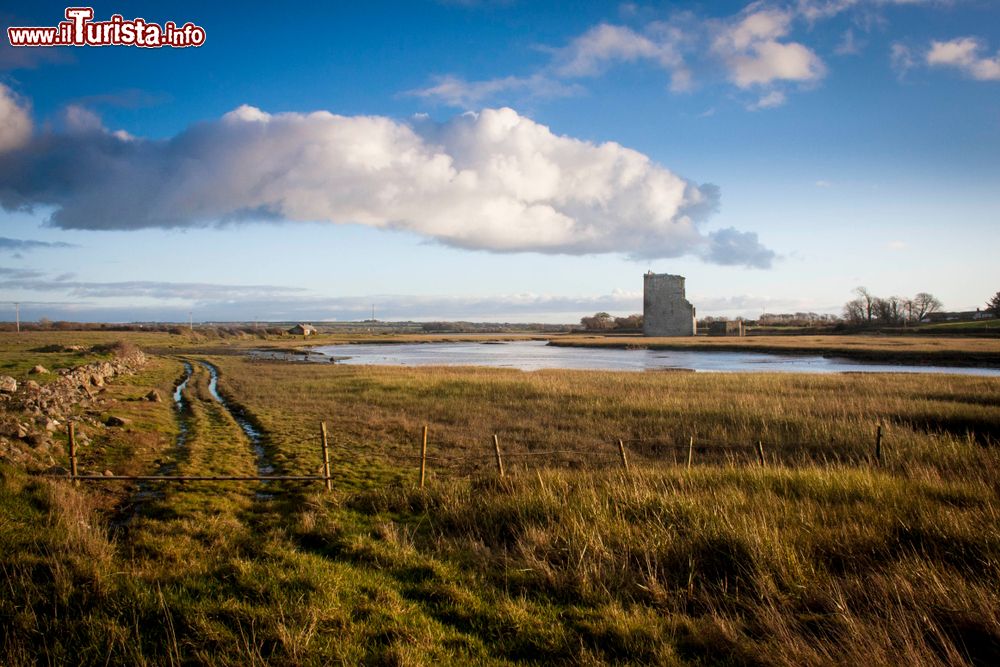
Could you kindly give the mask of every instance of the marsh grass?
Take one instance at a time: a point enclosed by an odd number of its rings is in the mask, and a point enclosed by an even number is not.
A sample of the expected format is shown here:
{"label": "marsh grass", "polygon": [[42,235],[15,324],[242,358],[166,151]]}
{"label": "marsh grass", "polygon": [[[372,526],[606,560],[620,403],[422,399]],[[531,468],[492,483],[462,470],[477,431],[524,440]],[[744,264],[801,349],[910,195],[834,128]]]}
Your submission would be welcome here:
{"label": "marsh grass", "polygon": [[[189,484],[168,487],[119,529],[117,511],[135,489],[107,486],[103,490],[36,478],[0,463],[0,663],[18,666],[42,662],[86,664],[587,664],[882,665],[997,664],[1000,660],[1000,451],[1000,381],[990,378],[894,375],[864,376],[646,374],[451,368],[369,368],[251,362],[233,354],[205,357],[221,369],[220,389],[266,432],[266,452],[281,472],[315,474],[320,463],[318,422],[328,420],[334,445],[335,493],[299,485],[262,499],[257,484]],[[128,429],[94,434],[87,467],[151,471],[167,459],[182,473],[254,474],[255,455],[233,418],[207,395],[208,373],[198,364],[187,391],[190,429],[184,452],[171,449],[178,428],[171,404],[132,401],[153,387],[169,388],[182,371],[179,359],[158,357],[143,373],[109,385],[110,407],[133,419]],[[706,445],[763,441],[769,458],[765,469],[748,457],[699,455],[692,470],[674,464],[673,445],[693,435]],[[420,429],[430,425],[431,476],[426,489],[416,489]],[[492,471],[492,433],[510,454],[509,476],[500,481]],[[884,425],[886,462],[878,468],[870,459],[876,422]],[[625,475],[616,459],[617,438],[627,440],[633,469]],[[589,452],[568,457],[515,455],[552,449]]]}
{"label": "marsh grass", "polygon": [[661,338],[632,335],[615,336],[576,334],[569,334],[550,338],[552,345],[579,347],[599,347],[703,351],[725,351],[812,355],[847,358],[874,363],[908,363],[930,365],[987,366],[1000,367],[1000,339],[993,337],[954,337],[907,335],[768,335],[741,337],[708,337],[704,336]]}
{"label": "marsh grass", "polygon": [[617,440],[625,440],[630,459],[641,465],[684,462],[690,437],[696,438],[696,463],[756,462],[755,444],[761,441],[770,464],[869,463],[873,457],[876,425],[883,425],[886,464],[894,470],[933,468],[943,475],[981,469],[1000,436],[1000,382],[993,378],[904,374],[846,374],[838,375],[625,373],[586,371],[520,371],[505,369],[433,367],[412,368],[297,365],[251,361],[238,357],[218,357],[225,387],[251,411],[269,434],[288,472],[314,472],[319,464],[318,422],[328,421],[339,485],[360,489],[377,481],[412,479],[417,467],[422,426],[429,425],[429,468],[434,476],[465,475],[493,470],[492,434],[497,433],[512,470],[531,470],[541,467],[605,468],[618,466]]}

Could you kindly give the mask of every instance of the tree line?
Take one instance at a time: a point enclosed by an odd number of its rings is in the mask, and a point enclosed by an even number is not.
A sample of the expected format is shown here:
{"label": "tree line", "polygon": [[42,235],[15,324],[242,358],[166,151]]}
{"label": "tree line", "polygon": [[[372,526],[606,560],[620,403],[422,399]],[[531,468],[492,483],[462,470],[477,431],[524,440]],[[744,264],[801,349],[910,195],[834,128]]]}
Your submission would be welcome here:
{"label": "tree line", "polygon": [[638,330],[642,328],[643,324],[643,315],[639,314],[634,314],[623,317],[614,317],[606,312],[598,312],[591,316],[586,316],[580,319],[580,323],[585,329],[593,331],[626,330]]}
{"label": "tree line", "polygon": [[843,319],[850,324],[899,324],[920,322],[929,315],[942,309],[942,302],[928,292],[921,292],[910,298],[896,296],[886,297],[875,296],[866,287],[859,287],[854,290],[856,298],[846,303],[843,312]]}

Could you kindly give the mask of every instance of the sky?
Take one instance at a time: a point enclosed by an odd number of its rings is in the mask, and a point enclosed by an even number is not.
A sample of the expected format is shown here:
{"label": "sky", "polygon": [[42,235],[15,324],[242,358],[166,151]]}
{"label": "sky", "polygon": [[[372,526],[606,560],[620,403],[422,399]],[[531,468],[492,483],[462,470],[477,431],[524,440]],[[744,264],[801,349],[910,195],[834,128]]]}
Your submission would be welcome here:
{"label": "sky", "polygon": [[[376,318],[569,323],[600,310],[623,316],[642,310],[642,275],[647,271],[683,275],[698,316],[757,317],[763,312],[839,313],[859,285],[882,297],[931,292],[950,310],[975,310],[1000,288],[996,249],[1000,236],[1000,4],[992,0],[763,0],[756,2],[498,2],[152,3],[94,2],[94,21],[143,19],[156,25],[191,23],[205,31],[202,46],[142,48],[133,45],[16,47],[0,36],[0,320],[13,320],[16,301],[23,320],[124,321],[335,321]],[[55,27],[68,6],[34,0],[0,7],[1,27]]]}

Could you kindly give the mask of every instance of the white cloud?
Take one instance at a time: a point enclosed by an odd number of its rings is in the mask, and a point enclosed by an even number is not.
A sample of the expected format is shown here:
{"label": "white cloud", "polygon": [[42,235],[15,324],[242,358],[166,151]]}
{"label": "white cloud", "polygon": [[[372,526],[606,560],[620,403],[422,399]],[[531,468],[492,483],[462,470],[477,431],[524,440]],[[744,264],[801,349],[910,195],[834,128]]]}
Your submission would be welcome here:
{"label": "white cloud", "polygon": [[542,74],[535,74],[528,77],[520,77],[510,76],[487,80],[469,81],[453,76],[443,76],[435,78],[432,85],[425,88],[408,91],[406,95],[438,100],[449,106],[463,108],[476,108],[486,100],[491,99],[502,93],[523,93],[529,97],[541,99],[576,96],[582,94],[583,90],[579,85],[564,83]]}
{"label": "white cloud", "polygon": [[452,75],[434,77],[430,86],[407,92],[406,94],[434,100],[450,106],[462,108],[475,108],[487,100],[520,96],[540,99],[580,95],[585,89],[573,80],[599,76],[615,65],[625,63],[649,62],[671,73],[670,89],[676,92],[689,90],[692,84],[691,75],[680,53],[680,45],[685,39],[683,32],[665,23],[653,22],[645,26],[645,35],[627,27],[601,23],[571,40],[564,48],[547,49],[551,54],[551,61],[529,76],[511,76],[471,81]]}
{"label": "white cloud", "polygon": [[593,76],[603,73],[607,67],[620,62],[652,61],[666,69],[673,69],[684,66],[675,44],[677,33],[662,30],[659,40],[640,34],[627,27],[610,25],[603,22],[572,40],[569,45],[557,51],[555,72],[562,76],[575,78]]}
{"label": "white cloud", "polygon": [[902,80],[911,69],[917,65],[910,48],[901,42],[896,42],[891,45],[890,56],[890,61],[891,67],[896,71],[898,79]]}
{"label": "white cloud", "polygon": [[0,153],[19,148],[25,145],[30,138],[32,131],[32,124],[27,105],[21,102],[10,88],[0,83]]}
{"label": "white cloud", "polygon": [[882,7],[896,5],[907,5],[930,4],[944,0],[799,0],[794,7],[797,13],[810,21],[816,21],[831,18],[843,12],[854,9],[872,11]]}
{"label": "white cloud", "polygon": [[983,42],[974,37],[962,37],[943,42],[932,41],[930,50],[926,53],[926,63],[930,66],[943,66],[957,68],[969,76],[977,80],[988,81],[1000,81],[1000,52],[993,56],[980,56],[980,52],[985,51],[987,47]]}
{"label": "white cloud", "polygon": [[843,33],[840,43],[836,47],[834,52],[838,55],[857,55],[861,53],[862,49],[862,45],[857,39],[853,30],[849,29]]}
{"label": "white cloud", "polygon": [[786,103],[786,95],[780,91],[771,91],[762,96],[757,102],[750,104],[747,108],[752,111],[778,107]]}
{"label": "white cloud", "polygon": [[201,226],[236,220],[320,221],[358,224],[413,233],[451,246],[500,252],[588,253],[623,253],[635,257],[699,256],[711,262],[767,267],[774,255],[751,235],[729,230],[705,234],[697,228],[714,212],[718,201],[718,188],[689,182],[640,153],[612,142],[597,144],[560,135],[506,107],[463,114],[441,125],[419,118],[408,124],[380,116],[340,116],[327,112],[270,114],[245,104],[216,121],[200,123],[167,140],[153,141],[121,136],[87,124],[64,134],[45,133],[0,164],[0,202],[6,209],[53,206],[51,225],[76,229],[126,229]]}
{"label": "white cloud", "polygon": [[781,42],[777,40],[788,35],[793,15],[787,11],[751,5],[751,11],[746,11],[735,21],[724,22],[717,27],[711,50],[726,62],[729,79],[740,88],[748,88],[786,81],[805,82],[816,81],[824,76],[826,69],[821,59],[809,48],[797,42]]}

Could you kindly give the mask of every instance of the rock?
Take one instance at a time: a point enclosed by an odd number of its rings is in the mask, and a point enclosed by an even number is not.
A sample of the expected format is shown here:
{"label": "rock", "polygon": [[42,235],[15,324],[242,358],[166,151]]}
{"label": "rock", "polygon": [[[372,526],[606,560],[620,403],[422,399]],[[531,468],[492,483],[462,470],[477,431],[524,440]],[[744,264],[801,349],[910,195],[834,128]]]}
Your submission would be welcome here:
{"label": "rock", "polygon": [[7,376],[0,376],[0,392],[7,393],[13,393],[17,391],[17,381],[13,377]]}
{"label": "rock", "polygon": [[44,366],[40,365],[36,365],[28,372],[31,374],[48,374],[49,372]]}
{"label": "rock", "polygon": [[122,427],[127,425],[131,423],[129,419],[111,415],[104,422],[109,426],[115,426]]}
{"label": "rock", "polygon": [[24,387],[31,393],[37,393],[41,391],[41,387],[35,380],[29,380],[24,383]]}
{"label": "rock", "polygon": [[160,394],[154,389],[145,395],[145,400],[152,402],[161,402],[162,400]]}
{"label": "rock", "polygon": [[31,447],[41,452],[47,452],[52,443],[47,434],[46,435],[38,434],[29,434],[26,440]]}
{"label": "rock", "polygon": [[17,426],[16,437],[20,439],[24,439],[28,437],[30,431],[27,425],[19,423]]}
{"label": "rock", "polygon": [[92,385],[96,387],[103,387],[104,383],[103,377],[98,374],[91,374],[89,380]]}
{"label": "rock", "polygon": [[110,470],[104,470],[102,474],[103,474],[104,477],[114,477],[114,473]]}
{"label": "rock", "polygon": [[48,419],[45,424],[45,430],[50,433],[52,433],[59,429],[60,425],[59,421],[52,419]]}

